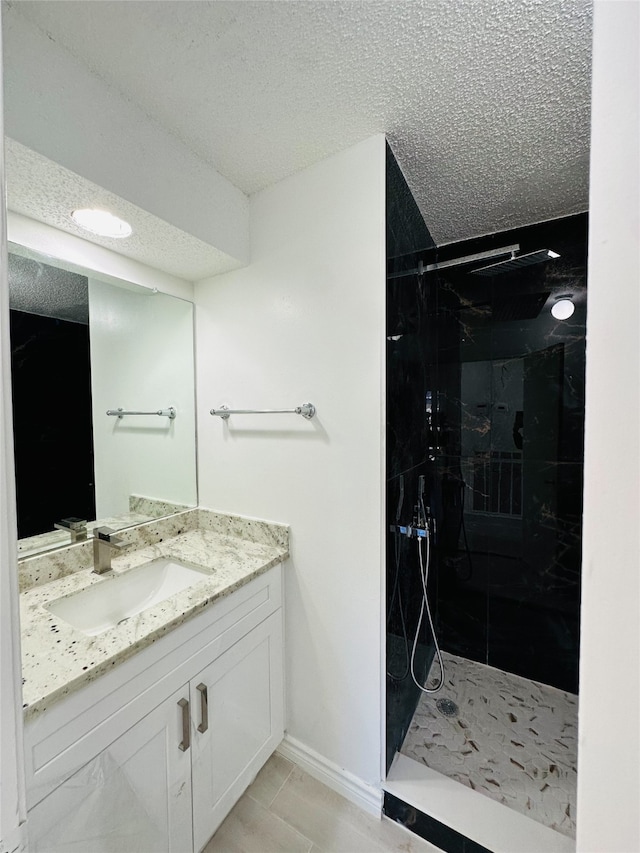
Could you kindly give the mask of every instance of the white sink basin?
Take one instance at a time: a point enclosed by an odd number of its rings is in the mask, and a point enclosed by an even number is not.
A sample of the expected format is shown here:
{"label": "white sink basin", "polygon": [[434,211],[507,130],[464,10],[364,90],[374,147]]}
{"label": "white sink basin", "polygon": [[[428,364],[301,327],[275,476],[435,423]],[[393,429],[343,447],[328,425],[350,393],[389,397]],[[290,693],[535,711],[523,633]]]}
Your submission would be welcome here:
{"label": "white sink basin", "polygon": [[52,613],[89,636],[94,636],[114,627],[121,622],[200,582],[211,575],[208,571],[187,566],[169,558],[162,558],[119,575],[107,576],[97,583],[72,595],[49,602],[45,607]]}

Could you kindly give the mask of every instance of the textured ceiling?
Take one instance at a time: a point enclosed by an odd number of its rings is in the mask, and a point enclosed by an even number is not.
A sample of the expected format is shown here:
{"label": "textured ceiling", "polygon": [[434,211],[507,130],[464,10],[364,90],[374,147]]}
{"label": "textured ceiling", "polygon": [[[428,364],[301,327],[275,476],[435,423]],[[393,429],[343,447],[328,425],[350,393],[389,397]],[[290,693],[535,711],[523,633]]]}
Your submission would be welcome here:
{"label": "textured ceiling", "polygon": [[[5,142],[5,155],[7,182],[7,206],[11,210],[70,233],[151,266],[189,280],[196,280],[236,268],[241,265],[236,259],[184,232],[12,140],[7,138]],[[125,240],[96,236],[77,226],[70,217],[71,210],[84,207],[96,207],[114,211],[131,224],[134,233]]]}
{"label": "textured ceiling", "polygon": [[10,309],[87,325],[89,321],[89,302],[87,277],[10,252],[8,256],[8,274]]}
{"label": "textured ceiling", "polygon": [[10,4],[141,109],[248,194],[257,191],[376,132],[386,132],[436,242],[448,242],[582,210],[587,208],[591,42],[591,0],[405,0],[258,2],[145,1],[21,2]]}

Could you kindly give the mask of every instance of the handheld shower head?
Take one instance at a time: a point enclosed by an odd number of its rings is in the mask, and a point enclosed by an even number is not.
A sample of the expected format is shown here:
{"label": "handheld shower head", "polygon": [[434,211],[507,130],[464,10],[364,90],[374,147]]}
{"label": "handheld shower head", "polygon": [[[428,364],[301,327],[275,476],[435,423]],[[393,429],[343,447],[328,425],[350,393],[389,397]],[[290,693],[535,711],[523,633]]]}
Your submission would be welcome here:
{"label": "handheld shower head", "polygon": [[425,475],[420,475],[418,479],[418,522],[419,526],[426,526],[427,518],[427,514],[424,501],[425,483]]}
{"label": "handheld shower head", "polygon": [[396,512],[396,526],[400,523],[401,516],[404,499],[404,476],[405,475],[401,474],[399,480],[399,497]]}

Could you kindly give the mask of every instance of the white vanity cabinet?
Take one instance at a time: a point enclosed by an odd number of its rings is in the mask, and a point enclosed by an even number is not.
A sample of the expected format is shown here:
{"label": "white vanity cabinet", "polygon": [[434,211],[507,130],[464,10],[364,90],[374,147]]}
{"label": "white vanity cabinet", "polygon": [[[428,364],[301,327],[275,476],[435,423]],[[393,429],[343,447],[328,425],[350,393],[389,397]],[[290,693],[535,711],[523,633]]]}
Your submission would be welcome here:
{"label": "white vanity cabinet", "polygon": [[[280,743],[283,735],[282,710],[282,639],[280,614],[275,614],[214,661],[190,683],[195,730],[191,741],[194,850],[201,850],[247,787],[245,768],[262,766]],[[205,688],[207,692],[208,713],[203,711]],[[203,719],[207,725],[202,733]]]}
{"label": "white vanity cabinet", "polygon": [[176,711],[183,689],[138,722],[28,812],[29,853],[72,853],[139,851],[192,851],[191,765],[189,753],[176,749],[176,733],[180,720]]}
{"label": "white vanity cabinet", "polygon": [[158,853],[200,851],[283,737],[283,695],[281,567],[277,565],[104,675],[60,701],[25,725],[29,849],[35,853]]}

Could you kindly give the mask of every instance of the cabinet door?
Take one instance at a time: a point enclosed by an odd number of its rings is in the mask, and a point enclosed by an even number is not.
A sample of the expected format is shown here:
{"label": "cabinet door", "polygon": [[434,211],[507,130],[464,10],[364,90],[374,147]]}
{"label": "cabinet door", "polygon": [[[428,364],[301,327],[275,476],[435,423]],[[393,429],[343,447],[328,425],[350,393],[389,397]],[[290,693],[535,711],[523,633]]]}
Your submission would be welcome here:
{"label": "cabinet door", "polygon": [[200,673],[190,684],[194,728],[192,754],[194,849],[201,850],[283,738],[283,679],[281,610],[259,625]]}
{"label": "cabinet door", "polygon": [[130,729],[32,809],[28,813],[29,850],[33,853],[181,853],[192,850],[190,750],[182,751],[183,709],[177,702],[188,697],[186,685]]}

